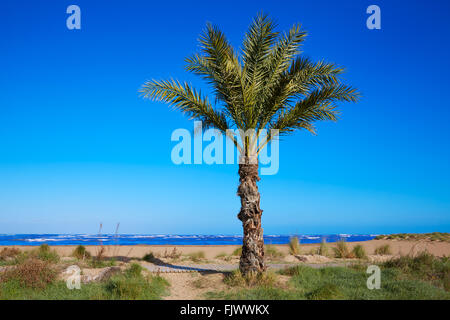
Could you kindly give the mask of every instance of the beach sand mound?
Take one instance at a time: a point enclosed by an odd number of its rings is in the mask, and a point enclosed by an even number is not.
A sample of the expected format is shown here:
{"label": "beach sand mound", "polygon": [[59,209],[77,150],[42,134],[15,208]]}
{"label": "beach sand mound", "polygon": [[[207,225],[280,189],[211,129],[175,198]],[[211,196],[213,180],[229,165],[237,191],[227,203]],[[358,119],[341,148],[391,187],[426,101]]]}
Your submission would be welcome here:
{"label": "beach sand mound", "polygon": [[[319,255],[299,255],[291,256],[291,255],[287,257],[286,256],[285,261],[289,262],[296,262],[315,263],[325,263],[333,261],[333,260],[325,256]],[[289,257],[293,257],[292,258],[288,258]],[[288,259],[290,260],[288,261],[287,259]]]}

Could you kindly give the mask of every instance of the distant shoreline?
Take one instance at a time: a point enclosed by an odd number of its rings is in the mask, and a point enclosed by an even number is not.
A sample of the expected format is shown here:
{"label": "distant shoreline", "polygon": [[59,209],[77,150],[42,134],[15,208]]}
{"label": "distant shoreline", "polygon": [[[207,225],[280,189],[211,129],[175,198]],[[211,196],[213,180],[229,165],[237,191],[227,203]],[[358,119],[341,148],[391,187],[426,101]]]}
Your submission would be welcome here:
{"label": "distant shoreline", "polygon": [[[27,234],[12,234],[10,235],[0,234],[0,246],[5,245],[9,246],[14,245],[37,246],[45,243],[52,246],[65,245],[122,245],[163,245],[167,246],[198,245],[242,245],[242,235],[169,235],[159,234],[155,235],[127,234]],[[374,239],[376,235],[360,234],[332,234],[296,235],[265,235],[264,240],[266,244],[272,244],[277,245],[284,244],[288,244],[292,237],[297,237],[302,244],[313,243],[320,243],[325,239],[326,242],[335,242],[344,239],[348,242],[365,241]]]}

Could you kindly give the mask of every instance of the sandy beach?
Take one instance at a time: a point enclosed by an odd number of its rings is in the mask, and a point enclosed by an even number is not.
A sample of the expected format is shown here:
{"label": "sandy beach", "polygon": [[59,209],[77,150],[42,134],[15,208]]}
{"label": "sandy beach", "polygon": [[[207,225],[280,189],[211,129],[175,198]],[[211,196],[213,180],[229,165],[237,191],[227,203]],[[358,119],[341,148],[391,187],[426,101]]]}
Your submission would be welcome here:
{"label": "sandy beach", "polygon": [[[234,245],[137,245],[124,245],[86,246],[86,250],[94,257],[103,250],[102,255],[106,265],[94,267],[89,259],[77,260],[73,256],[75,245],[49,246],[61,257],[57,266],[60,280],[67,280],[68,274],[64,271],[73,264],[80,266],[83,276],[83,283],[108,281],[112,273],[124,272],[134,264],[138,264],[150,274],[162,277],[169,285],[168,294],[160,297],[169,300],[183,299],[188,300],[203,299],[213,292],[222,292],[231,293],[236,291],[225,280],[229,271],[236,270],[239,263],[239,256],[232,253],[240,246]],[[270,256],[268,248],[266,250],[267,267],[273,271],[300,265],[315,268],[346,266],[356,263],[372,263],[377,264],[401,256],[407,256],[414,257],[425,251],[437,257],[450,256],[450,242],[440,241],[414,240],[371,240],[360,242],[348,242],[347,246],[351,249],[357,245],[362,245],[367,255],[365,261],[353,258],[345,259],[333,257],[333,254],[326,256],[318,255],[316,250],[321,244],[301,244],[299,253],[294,255],[290,254],[288,245],[272,245],[279,254]],[[290,284],[291,275],[277,274],[275,288],[284,292],[293,288]],[[23,252],[39,249],[39,246],[21,246],[0,246],[0,252],[4,248],[16,248]],[[391,249],[389,254],[376,254],[374,250],[386,245]],[[0,266],[0,271],[6,271],[13,266]],[[337,243],[328,243],[329,250]],[[115,260],[114,264],[108,266],[107,261]],[[151,253],[151,259],[142,258]],[[195,259],[196,255],[201,258]]]}
{"label": "sandy beach", "polygon": [[[174,248],[183,255],[201,251],[204,252],[206,259],[212,259],[223,253],[229,255],[240,246],[232,245],[152,245],[105,245],[105,256],[112,257],[142,258],[146,254],[151,252],[157,255],[165,254],[163,252],[171,252]],[[373,255],[376,248],[387,244],[391,247],[392,255],[401,255],[416,254],[423,251],[426,251],[436,256],[450,256],[450,243],[446,242],[428,241],[392,240],[371,240],[360,242],[347,242],[348,246],[352,247],[359,244],[363,246],[369,255]],[[61,256],[70,256],[75,248],[75,245],[66,245],[50,246]],[[4,247],[14,247],[24,251],[33,250],[37,246],[27,246],[21,245],[19,246],[0,246],[0,250]],[[319,246],[319,244],[300,244],[304,251],[306,253]],[[285,254],[289,254],[289,249],[288,245],[272,245]],[[86,249],[94,256],[100,246],[86,246]],[[333,247],[336,243],[329,243],[329,247]]]}

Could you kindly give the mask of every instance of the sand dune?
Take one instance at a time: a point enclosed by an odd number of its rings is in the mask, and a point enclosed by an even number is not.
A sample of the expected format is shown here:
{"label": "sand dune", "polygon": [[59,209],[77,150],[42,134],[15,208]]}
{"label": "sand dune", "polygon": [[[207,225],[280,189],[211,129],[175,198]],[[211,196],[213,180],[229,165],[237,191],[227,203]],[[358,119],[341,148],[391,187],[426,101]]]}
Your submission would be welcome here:
{"label": "sand dune", "polygon": [[[239,246],[231,245],[215,245],[177,246],[169,245],[165,246],[159,245],[137,245],[113,246],[104,246],[106,250],[105,255],[110,257],[117,256],[132,258],[141,258],[147,253],[152,252],[155,254],[163,254],[166,250],[169,254],[174,248],[182,254],[187,254],[200,251],[203,251],[207,259],[211,259],[222,253],[230,254]],[[375,249],[382,245],[389,244],[393,254],[398,255],[416,254],[425,250],[434,255],[439,256],[450,256],[450,243],[446,242],[416,241],[404,240],[372,240],[361,242],[350,242],[347,244],[351,247],[360,243],[366,249],[367,254],[373,254]],[[70,256],[76,246],[71,245],[67,246],[50,246],[54,249],[62,256]],[[305,252],[309,251],[313,248],[319,246],[319,244],[300,244]],[[289,252],[288,245],[274,245],[279,250],[287,254]],[[86,246],[87,250],[92,254],[96,254],[100,246]],[[25,251],[32,250],[36,246],[8,246],[18,248]],[[334,243],[329,243],[330,246],[334,246]]]}

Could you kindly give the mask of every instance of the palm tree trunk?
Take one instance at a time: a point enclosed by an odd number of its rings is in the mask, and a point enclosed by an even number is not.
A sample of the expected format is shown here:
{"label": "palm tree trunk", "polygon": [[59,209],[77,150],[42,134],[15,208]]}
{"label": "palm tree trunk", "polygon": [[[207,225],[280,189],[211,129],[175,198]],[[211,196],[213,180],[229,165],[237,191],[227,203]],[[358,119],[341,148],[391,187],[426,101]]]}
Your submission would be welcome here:
{"label": "palm tree trunk", "polygon": [[239,267],[241,272],[245,275],[251,272],[255,272],[260,273],[266,270],[264,259],[264,250],[263,231],[261,227],[261,216],[263,211],[260,208],[260,196],[256,182],[260,180],[258,173],[258,164],[251,164],[247,156],[243,162],[239,164],[239,169],[240,183],[237,194],[241,199],[241,209],[237,217],[242,221],[243,227],[243,244]]}

